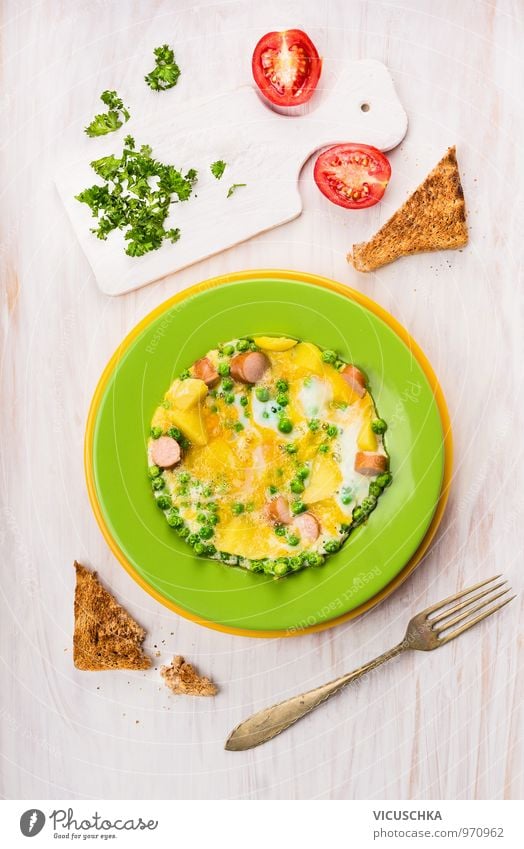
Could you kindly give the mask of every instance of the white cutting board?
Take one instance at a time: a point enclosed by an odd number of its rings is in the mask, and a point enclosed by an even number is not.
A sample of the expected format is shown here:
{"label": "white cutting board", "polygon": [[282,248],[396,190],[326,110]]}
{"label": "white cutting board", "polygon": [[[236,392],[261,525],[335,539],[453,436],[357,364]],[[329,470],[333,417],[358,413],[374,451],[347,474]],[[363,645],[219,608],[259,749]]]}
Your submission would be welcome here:
{"label": "white cutting board", "polygon": [[[116,295],[133,290],[297,217],[303,209],[297,181],[303,164],[315,151],[330,144],[351,141],[370,144],[386,151],[399,144],[407,131],[407,116],[397,96],[388,69],[381,63],[369,60],[348,63],[330,90],[319,91],[302,115],[289,116],[276,113],[262,101],[254,87],[243,86],[214,98],[180,107],[165,115],[165,120],[135,116],[119,131],[93,143],[92,151],[57,169],[57,187],[78,239],[92,268],[99,287],[105,294]],[[125,256],[123,235],[115,230],[104,243],[89,232],[95,223],[88,207],[73,199],[81,190],[99,181],[89,165],[90,160],[111,153],[119,154],[126,133],[135,136],[137,144],[150,143],[155,157],[182,170],[194,167],[200,172],[193,196],[186,202],[173,204],[166,225],[180,227],[182,238],[175,244],[166,243],[158,250],[138,258]],[[219,158],[229,163],[221,180],[215,180],[208,166]],[[226,198],[228,187],[234,183],[247,183],[230,197]]]}

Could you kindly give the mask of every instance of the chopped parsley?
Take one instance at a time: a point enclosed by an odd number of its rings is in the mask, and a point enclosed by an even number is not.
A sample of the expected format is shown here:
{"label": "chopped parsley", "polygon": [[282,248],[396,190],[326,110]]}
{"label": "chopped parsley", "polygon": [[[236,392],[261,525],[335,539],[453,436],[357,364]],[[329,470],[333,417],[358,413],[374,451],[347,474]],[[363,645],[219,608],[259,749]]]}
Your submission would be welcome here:
{"label": "chopped parsley", "polygon": [[96,115],[89,125],[85,129],[85,133],[90,137],[94,137],[101,136],[116,131],[121,127],[123,123],[129,120],[130,114],[120,97],[118,97],[117,92],[106,90],[101,94],[100,98],[105,105],[109,107],[107,112]]}
{"label": "chopped parsley", "polygon": [[223,175],[225,169],[227,164],[224,160],[217,160],[210,165],[211,172],[216,179],[220,180]]}
{"label": "chopped parsley", "polygon": [[154,49],[155,62],[156,68],[145,76],[145,81],[152,90],[157,91],[161,91],[169,89],[176,85],[180,75],[180,69],[175,60],[174,51],[166,44]]}
{"label": "chopped parsley", "polygon": [[97,226],[91,230],[100,240],[106,240],[110,232],[116,229],[124,231],[124,237],[128,243],[124,253],[130,256],[141,256],[160,247],[165,239],[174,243],[181,237],[179,228],[165,230],[164,225],[172,202],[188,200],[197,177],[196,169],[191,169],[184,175],[173,166],[164,164],[153,158],[151,146],[143,145],[135,151],[135,140],[130,136],[126,136],[121,156],[117,157],[111,154],[90,163],[96,175],[104,181],[103,185],[97,184],[83,190],[76,198],[79,202],[86,203],[97,220]]}
{"label": "chopped parsley", "polygon": [[235,183],[230,186],[227,193],[227,198],[231,197],[236,190],[237,189],[241,187],[244,187],[248,184],[244,183]]}

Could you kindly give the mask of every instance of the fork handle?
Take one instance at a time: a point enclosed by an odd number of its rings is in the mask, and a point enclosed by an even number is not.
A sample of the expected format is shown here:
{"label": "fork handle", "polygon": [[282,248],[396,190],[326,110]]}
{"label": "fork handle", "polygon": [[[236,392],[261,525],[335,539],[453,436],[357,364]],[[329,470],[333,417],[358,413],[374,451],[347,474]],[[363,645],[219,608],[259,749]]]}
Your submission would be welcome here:
{"label": "fork handle", "polygon": [[323,685],[265,709],[261,710],[239,724],[233,731],[227,740],[225,748],[232,751],[240,751],[252,748],[270,740],[348,685],[355,682],[367,673],[402,653],[407,647],[404,641],[393,648],[377,657],[356,670]]}

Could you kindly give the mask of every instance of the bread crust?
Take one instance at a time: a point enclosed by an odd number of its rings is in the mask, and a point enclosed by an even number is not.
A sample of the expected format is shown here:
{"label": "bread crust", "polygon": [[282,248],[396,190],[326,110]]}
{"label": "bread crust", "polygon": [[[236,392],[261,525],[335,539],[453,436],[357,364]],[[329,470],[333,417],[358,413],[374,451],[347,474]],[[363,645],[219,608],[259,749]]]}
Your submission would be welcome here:
{"label": "bread crust", "polygon": [[142,647],[146,632],[99,582],[96,572],[92,572],[75,560],[76,580],[74,611],[73,658],[75,667],[80,670],[93,671],[112,669],[148,669],[151,665],[151,659],[143,652]]}
{"label": "bread crust", "polygon": [[400,257],[428,251],[455,249],[465,246],[468,241],[464,195],[460,179],[455,146],[449,148],[445,155],[416,190],[369,241],[353,245],[352,251],[347,258],[359,272],[368,272],[394,261]]}
{"label": "bread crust", "polygon": [[173,658],[172,663],[168,666],[161,666],[161,675],[169,689],[176,695],[207,696],[214,696],[218,692],[218,688],[209,678],[199,675],[191,664],[185,661],[182,656],[178,655]]}

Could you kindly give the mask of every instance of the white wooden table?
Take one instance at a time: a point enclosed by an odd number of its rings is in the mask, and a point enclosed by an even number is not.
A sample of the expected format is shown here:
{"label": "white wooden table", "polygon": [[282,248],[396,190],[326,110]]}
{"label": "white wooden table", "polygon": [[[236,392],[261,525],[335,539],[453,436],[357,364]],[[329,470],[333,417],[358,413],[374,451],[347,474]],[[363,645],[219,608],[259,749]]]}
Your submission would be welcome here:
{"label": "white wooden table", "polygon": [[[522,223],[524,180],[517,142],[522,131],[523,9],[518,0],[402,0],[326,0],[313,3],[246,0],[192,3],[187,0],[152,2],[15,0],[3,3],[1,71],[2,164],[1,179],[2,368],[1,553],[2,582],[0,719],[2,724],[0,795],[13,798],[522,798],[524,750],[521,597],[500,615],[439,653],[405,655],[266,746],[243,755],[222,750],[227,731],[253,710],[356,667],[398,640],[409,614],[467,584],[501,571],[522,591],[523,478],[522,473]],[[456,457],[452,495],[437,541],[413,577],[387,602],[359,620],[320,634],[274,641],[239,638],[204,629],[169,612],[138,588],[109,553],[89,508],[81,463],[86,410],[102,367],[125,333],[147,312],[171,294],[200,279],[234,270],[269,266],[299,269],[331,276],[367,293],[391,311],[425,348],[444,386],[454,424]],[[182,100],[250,75],[243,58],[263,32],[295,25],[308,31],[328,61],[372,57],[388,63],[411,122],[407,138],[391,155],[393,178],[384,201],[368,213],[349,214],[325,201],[312,182],[312,162],[305,167],[301,185],[306,209],[300,219],[138,292],[112,300],[98,292],[53,188],[52,172],[64,142],[74,138],[98,108],[98,95],[105,87],[127,92],[148,68],[153,46],[173,42],[183,72],[177,94]],[[148,647],[160,665],[176,652],[186,655],[222,685],[217,700],[171,698],[156,672],[83,674],[72,667],[73,558],[94,567],[150,634]],[[369,276],[357,275],[344,260],[351,243],[370,236],[452,144],[456,142],[469,213],[471,243],[463,252],[427,255],[400,261]]]}

